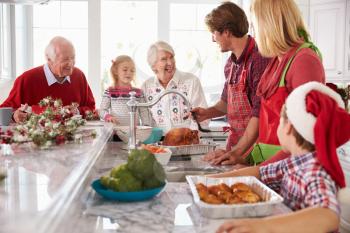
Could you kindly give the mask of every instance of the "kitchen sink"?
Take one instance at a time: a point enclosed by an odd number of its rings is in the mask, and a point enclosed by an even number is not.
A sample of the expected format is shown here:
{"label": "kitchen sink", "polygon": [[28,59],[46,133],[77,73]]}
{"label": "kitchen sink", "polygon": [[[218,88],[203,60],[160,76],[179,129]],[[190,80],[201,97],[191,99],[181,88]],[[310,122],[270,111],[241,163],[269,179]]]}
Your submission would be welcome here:
{"label": "kitchen sink", "polygon": [[211,168],[191,168],[175,167],[177,168],[171,167],[167,167],[169,168],[165,169],[166,175],[168,182],[186,182],[186,175],[202,175],[213,174],[223,172],[221,171],[223,170],[210,167]]}

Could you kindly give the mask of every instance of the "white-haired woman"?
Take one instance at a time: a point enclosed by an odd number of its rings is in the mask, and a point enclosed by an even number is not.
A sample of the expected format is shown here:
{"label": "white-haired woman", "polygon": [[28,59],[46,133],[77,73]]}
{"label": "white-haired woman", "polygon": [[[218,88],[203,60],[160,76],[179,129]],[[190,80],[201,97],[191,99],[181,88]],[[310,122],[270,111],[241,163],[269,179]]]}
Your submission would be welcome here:
{"label": "white-haired woman", "polygon": [[[147,56],[148,63],[155,74],[155,77],[151,77],[142,84],[142,89],[147,101],[151,101],[158,95],[165,90],[178,90],[188,97],[189,100],[193,107],[207,107],[207,105],[201,83],[197,77],[190,73],[182,72],[176,69],[175,54],[173,48],[167,43],[163,41],[158,41],[150,46]],[[152,115],[158,127],[162,128],[165,133],[172,128],[186,127],[194,129],[198,129],[196,123],[190,119],[184,119],[184,117],[188,115],[188,110],[184,104],[182,98],[178,95],[174,94],[170,94],[165,96],[155,105],[151,108]],[[208,124],[207,122],[203,124]]]}

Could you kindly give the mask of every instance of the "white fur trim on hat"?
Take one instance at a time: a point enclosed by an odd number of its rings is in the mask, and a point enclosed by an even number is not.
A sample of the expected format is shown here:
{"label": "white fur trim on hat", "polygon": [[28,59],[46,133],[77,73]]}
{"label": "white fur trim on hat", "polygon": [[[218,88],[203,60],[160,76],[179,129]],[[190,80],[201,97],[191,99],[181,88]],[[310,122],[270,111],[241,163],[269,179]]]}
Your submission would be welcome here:
{"label": "white fur trim on hat", "polygon": [[286,101],[286,113],[290,121],[298,133],[308,141],[313,144],[315,143],[314,136],[314,129],[316,118],[310,113],[306,112],[306,96],[310,91],[315,90],[327,95],[334,99],[338,103],[339,107],[344,108],[344,103],[341,98],[339,94],[332,90],[332,89],[321,83],[313,81],[314,82],[309,82],[298,87],[291,92]]}

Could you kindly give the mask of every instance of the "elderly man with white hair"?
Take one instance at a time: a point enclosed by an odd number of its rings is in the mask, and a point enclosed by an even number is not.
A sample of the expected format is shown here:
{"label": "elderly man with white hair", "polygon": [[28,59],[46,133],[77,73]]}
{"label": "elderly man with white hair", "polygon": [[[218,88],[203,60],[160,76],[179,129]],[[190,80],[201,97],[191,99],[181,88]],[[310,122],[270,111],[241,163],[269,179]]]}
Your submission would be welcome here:
{"label": "elderly man with white hair", "polygon": [[[163,41],[158,41],[150,46],[147,59],[149,64],[155,75],[144,82],[142,88],[146,101],[151,102],[157,95],[166,90],[177,90],[181,92],[186,96],[193,107],[207,107],[207,102],[206,102],[202,86],[198,78],[194,74],[182,72],[176,69],[175,58],[175,54],[173,48],[167,43]],[[174,94],[170,94],[165,96],[155,105],[150,109],[157,126],[163,129],[164,133],[173,128],[188,127],[186,128],[197,129],[197,126],[195,122],[187,117],[189,109],[187,109],[181,96]]]}
{"label": "elderly man with white hair", "polygon": [[27,118],[27,113],[20,105],[31,106],[33,110],[37,107],[39,101],[48,96],[50,96],[55,99],[61,99],[64,106],[72,104],[73,102],[79,104],[79,109],[80,114],[84,114],[87,110],[91,111],[95,109],[95,101],[85,76],[83,72],[74,66],[75,64],[75,51],[71,42],[64,38],[57,36],[51,40],[45,51],[45,55],[47,63],[38,67],[26,71],[15,80],[13,87],[8,97],[0,106],[1,107],[11,107],[17,110],[14,112],[13,119],[17,122],[24,122]]}

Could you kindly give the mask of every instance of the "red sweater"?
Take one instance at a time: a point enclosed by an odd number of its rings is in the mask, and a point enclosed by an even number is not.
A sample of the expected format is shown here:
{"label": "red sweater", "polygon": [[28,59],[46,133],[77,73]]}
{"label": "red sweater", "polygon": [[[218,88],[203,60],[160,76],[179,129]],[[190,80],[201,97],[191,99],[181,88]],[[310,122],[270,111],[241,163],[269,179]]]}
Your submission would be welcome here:
{"label": "red sweater", "polygon": [[0,106],[1,107],[11,107],[15,109],[19,108],[23,104],[28,104],[29,106],[38,105],[39,101],[45,97],[50,96],[55,99],[61,99],[64,105],[68,105],[74,102],[79,103],[79,110],[81,114],[84,114],[86,110],[95,110],[95,101],[84,74],[78,68],[74,68],[73,72],[70,76],[70,84],[67,80],[63,84],[55,83],[50,86],[48,85],[43,66],[39,66],[25,72],[15,80],[13,87],[8,97]]}
{"label": "red sweater", "polygon": [[[285,80],[286,88],[289,93],[299,86],[308,82],[315,81],[325,83],[325,73],[324,68],[321,61],[314,51],[309,48],[304,48],[299,51],[292,62],[288,71],[286,75]],[[284,56],[280,62],[277,57],[272,59],[267,67],[261,80],[265,79],[265,83],[260,82],[259,85],[265,85],[269,86],[268,90],[276,91],[278,87],[279,81],[283,71],[289,59],[294,53],[297,48],[297,47],[291,50]],[[260,164],[262,166],[279,161],[286,158],[290,156],[290,154],[282,151],[279,151],[272,157],[266,161]],[[264,94],[261,89],[256,92],[260,92],[264,96],[267,92]]]}

